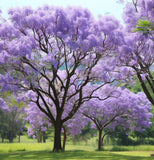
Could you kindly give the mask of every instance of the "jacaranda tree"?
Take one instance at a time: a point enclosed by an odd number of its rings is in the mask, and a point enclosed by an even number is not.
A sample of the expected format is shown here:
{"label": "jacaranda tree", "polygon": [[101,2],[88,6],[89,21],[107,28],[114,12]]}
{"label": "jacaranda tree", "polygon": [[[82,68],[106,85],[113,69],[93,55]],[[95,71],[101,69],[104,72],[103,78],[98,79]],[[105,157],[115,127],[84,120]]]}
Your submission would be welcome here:
{"label": "jacaranda tree", "polygon": [[[25,118],[26,122],[29,122],[30,126],[29,125],[28,130],[27,132],[30,137],[35,138],[39,141],[37,142],[45,142],[45,140],[46,132],[51,125],[50,119],[42,112],[40,112],[40,111],[36,104],[32,103],[31,102],[28,106],[27,110],[26,108],[27,117]],[[65,150],[65,146],[67,137],[67,134],[71,134],[73,136],[80,134],[83,128],[87,125],[88,125],[89,120],[85,117],[83,116],[82,111],[82,106],[73,117],[74,118],[72,118],[64,123],[62,127],[63,141],[62,147],[63,151]],[[51,112],[54,113],[54,111]]]}
{"label": "jacaranda tree", "polygon": [[44,143],[46,140],[46,132],[49,126],[50,128],[51,124],[50,121],[49,121],[47,116],[42,112],[40,112],[39,108],[34,104],[33,103],[30,107],[26,108],[26,112],[27,116],[25,119],[25,121],[29,123],[30,125],[27,130],[28,136],[33,137],[31,138],[36,138],[38,142],[39,143],[43,141]]}
{"label": "jacaranda tree", "polygon": [[[114,132],[116,127],[120,126],[125,130],[126,134],[131,130],[135,130],[143,132],[146,128],[151,126],[150,118],[152,117],[152,113],[150,113],[151,109],[152,109],[150,103],[143,92],[142,94],[141,92],[137,94],[133,93],[126,89],[117,88],[116,91],[112,92],[112,96],[114,94],[115,97],[108,97],[109,91],[115,90],[115,87],[110,86],[110,90],[109,88],[103,88],[103,91],[99,90],[97,90],[97,94],[101,95],[105,95],[105,92],[108,98],[103,101],[95,100],[97,99],[92,99],[84,104],[83,113],[83,115],[87,117],[91,121],[94,123],[95,127],[98,131],[99,135],[98,144],[98,150],[102,150],[101,149],[105,135],[109,134],[111,131]],[[102,132],[105,131],[104,133]]]}
{"label": "jacaranda tree", "polygon": [[[133,69],[142,87],[144,92],[151,103],[154,105],[154,78],[152,74],[154,70],[153,65],[154,67],[154,55],[153,53],[154,49],[154,45],[153,41],[154,41],[153,27],[154,21],[153,22],[154,16],[154,11],[153,7],[154,5],[154,1],[152,0],[132,0],[132,2],[128,2],[125,7],[123,17],[124,17],[124,21],[126,26],[123,33],[125,38],[124,42],[119,51],[120,66],[121,64],[125,65]],[[149,85],[150,91],[148,88]],[[136,31],[138,32],[133,32]]]}
{"label": "jacaranda tree", "polygon": [[[24,100],[30,101],[36,105],[48,118],[53,126],[55,131],[53,151],[57,151],[62,150],[61,143],[61,131],[63,124],[72,118],[76,113],[82,104],[92,98],[95,91],[103,86],[107,83],[111,83],[115,77],[111,76],[110,72],[115,70],[115,62],[113,57],[110,61],[107,61],[107,57],[117,52],[117,45],[121,44],[122,32],[121,34],[119,22],[114,17],[110,16],[102,17],[97,21],[93,18],[89,11],[81,8],[68,8],[64,9],[55,7],[46,6],[33,11],[31,8],[13,9],[9,10],[10,20],[3,22],[0,26],[0,67],[4,72],[0,76],[1,91],[12,90],[18,97],[24,94],[28,94]],[[85,88],[90,88],[87,95]],[[98,84],[93,86],[94,82]]]}

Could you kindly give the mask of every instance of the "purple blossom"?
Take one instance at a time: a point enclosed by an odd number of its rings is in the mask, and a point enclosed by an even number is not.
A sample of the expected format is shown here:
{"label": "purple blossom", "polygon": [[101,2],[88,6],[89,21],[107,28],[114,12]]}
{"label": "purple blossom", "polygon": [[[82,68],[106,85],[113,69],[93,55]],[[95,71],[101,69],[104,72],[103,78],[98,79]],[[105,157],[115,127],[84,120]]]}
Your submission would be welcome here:
{"label": "purple blossom", "polygon": [[9,109],[5,101],[1,98],[0,99],[0,109],[2,109],[4,111],[8,112],[9,110]]}

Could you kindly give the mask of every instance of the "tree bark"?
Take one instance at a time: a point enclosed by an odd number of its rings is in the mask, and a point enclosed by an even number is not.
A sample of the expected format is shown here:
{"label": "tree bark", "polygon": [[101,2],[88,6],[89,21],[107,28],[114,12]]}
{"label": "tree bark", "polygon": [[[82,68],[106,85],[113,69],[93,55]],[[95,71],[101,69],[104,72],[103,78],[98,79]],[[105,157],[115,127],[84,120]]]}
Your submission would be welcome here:
{"label": "tree bark", "polygon": [[64,136],[63,139],[63,148],[62,148],[64,152],[65,148],[66,140],[66,129],[63,125],[64,134],[62,135]]}
{"label": "tree bark", "polygon": [[57,152],[62,151],[61,140],[61,133],[62,125],[60,121],[56,122],[55,121],[54,127],[55,131],[54,136],[54,145],[53,152]]}
{"label": "tree bark", "polygon": [[37,135],[37,141],[38,143],[42,143],[42,137],[41,133],[38,132]]}
{"label": "tree bark", "polygon": [[140,82],[144,92],[147,97],[152,104],[154,105],[154,100],[147,88],[140,74],[138,73],[137,72],[137,76]]}
{"label": "tree bark", "polygon": [[18,143],[20,143],[20,132],[18,135]]}
{"label": "tree bark", "polygon": [[46,136],[44,131],[43,134],[43,143],[46,143]]}
{"label": "tree bark", "polygon": [[109,134],[110,131],[107,131],[107,133],[106,131],[102,137],[102,144],[103,146],[103,141],[106,135]]}
{"label": "tree bark", "polygon": [[99,137],[98,146],[98,150],[101,151],[102,141],[102,137],[101,139],[102,135],[102,130],[100,128],[99,133]]}
{"label": "tree bark", "polygon": [[148,83],[151,88],[151,89],[154,94],[154,83],[152,81],[153,76],[152,78],[151,78],[147,76],[146,75],[146,79]]}
{"label": "tree bark", "polygon": [[9,143],[12,143],[13,142],[13,138],[11,136],[9,139]]}

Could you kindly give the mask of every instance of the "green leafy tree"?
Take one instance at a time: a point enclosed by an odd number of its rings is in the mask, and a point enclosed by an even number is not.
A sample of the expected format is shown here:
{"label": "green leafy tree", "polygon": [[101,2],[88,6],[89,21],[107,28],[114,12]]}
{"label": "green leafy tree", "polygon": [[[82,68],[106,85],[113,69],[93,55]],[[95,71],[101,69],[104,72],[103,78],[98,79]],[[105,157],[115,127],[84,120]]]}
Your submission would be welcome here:
{"label": "green leafy tree", "polygon": [[1,96],[6,103],[7,105],[7,109],[5,110],[1,109],[4,107],[2,106],[0,106],[0,132],[2,140],[3,143],[5,138],[9,140],[9,142],[13,142],[13,140],[18,134],[19,139],[18,140],[20,143],[20,137],[24,123],[23,117],[24,115],[24,110],[23,108],[24,104],[22,103],[18,103],[13,96],[11,92],[6,92],[2,95]]}
{"label": "green leafy tree", "polygon": [[144,33],[142,34],[146,36],[150,35],[150,37],[153,41],[154,39],[153,40],[154,36],[153,38],[154,34],[154,21],[152,21],[152,22],[148,20],[141,19],[137,21],[137,23],[136,28],[132,31],[137,32],[139,32]]}

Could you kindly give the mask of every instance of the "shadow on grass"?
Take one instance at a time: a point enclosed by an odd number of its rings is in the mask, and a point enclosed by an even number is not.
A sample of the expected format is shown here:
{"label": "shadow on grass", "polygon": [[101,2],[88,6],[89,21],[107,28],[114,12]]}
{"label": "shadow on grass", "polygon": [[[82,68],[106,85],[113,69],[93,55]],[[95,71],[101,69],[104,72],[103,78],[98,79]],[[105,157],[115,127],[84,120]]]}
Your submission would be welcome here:
{"label": "shadow on grass", "polygon": [[116,154],[109,152],[99,152],[95,151],[91,152],[87,151],[73,150],[75,151],[67,151],[59,153],[54,153],[50,151],[40,151],[22,152],[17,152],[4,154],[0,154],[0,160],[103,160],[101,159],[108,160],[151,160],[154,158],[152,157],[143,157],[135,156],[117,155]]}

